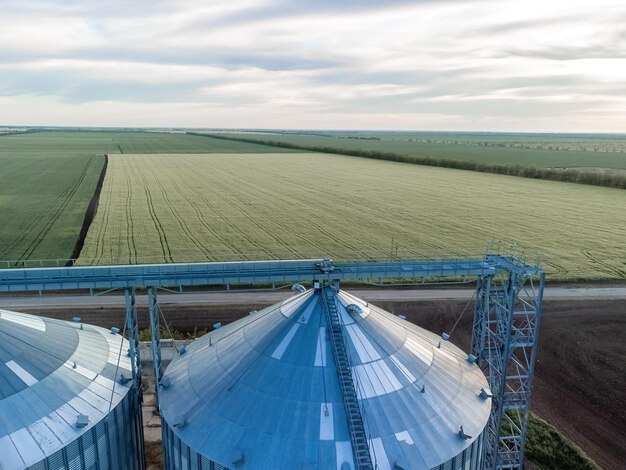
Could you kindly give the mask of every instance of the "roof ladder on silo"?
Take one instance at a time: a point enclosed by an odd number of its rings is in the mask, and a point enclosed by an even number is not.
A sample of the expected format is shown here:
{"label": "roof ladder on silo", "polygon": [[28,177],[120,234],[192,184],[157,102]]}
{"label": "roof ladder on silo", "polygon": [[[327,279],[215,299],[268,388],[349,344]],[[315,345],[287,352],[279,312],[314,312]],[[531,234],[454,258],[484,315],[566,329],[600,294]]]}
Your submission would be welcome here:
{"label": "roof ladder on silo", "polygon": [[364,424],[359,405],[355,386],[352,375],[338,310],[335,301],[335,296],[331,287],[324,287],[322,294],[324,301],[333,353],[344,402],[355,462],[356,470],[374,470],[369,450],[368,442]]}

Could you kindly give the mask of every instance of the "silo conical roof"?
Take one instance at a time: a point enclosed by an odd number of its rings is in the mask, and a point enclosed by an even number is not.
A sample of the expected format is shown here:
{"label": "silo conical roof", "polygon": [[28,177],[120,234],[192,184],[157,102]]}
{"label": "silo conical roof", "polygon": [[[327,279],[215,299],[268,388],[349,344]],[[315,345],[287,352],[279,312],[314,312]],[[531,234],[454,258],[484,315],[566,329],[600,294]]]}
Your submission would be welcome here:
{"label": "silo conical roof", "polygon": [[[166,387],[160,394],[161,413],[166,423],[181,441],[202,456],[227,468],[263,470],[274,470],[355,468],[344,402],[328,333],[323,294],[309,290],[210,333],[192,343],[185,354],[172,361],[165,374]],[[346,345],[372,457],[379,469],[393,469],[396,464],[406,469],[431,468],[448,461],[470,446],[485,429],[492,404],[478,395],[488,383],[478,366],[467,361],[467,354],[448,342],[440,342],[440,337],[343,291],[332,292],[339,311]],[[458,434],[462,425],[466,439]]]}
{"label": "silo conical roof", "polygon": [[121,374],[130,377],[130,361],[126,354],[128,346],[122,337],[102,328],[8,311],[0,309],[0,469],[21,469],[38,463],[60,450],[86,433],[113,409],[127,395],[131,383],[124,385],[117,381],[115,374],[121,347],[121,355],[117,377]]}

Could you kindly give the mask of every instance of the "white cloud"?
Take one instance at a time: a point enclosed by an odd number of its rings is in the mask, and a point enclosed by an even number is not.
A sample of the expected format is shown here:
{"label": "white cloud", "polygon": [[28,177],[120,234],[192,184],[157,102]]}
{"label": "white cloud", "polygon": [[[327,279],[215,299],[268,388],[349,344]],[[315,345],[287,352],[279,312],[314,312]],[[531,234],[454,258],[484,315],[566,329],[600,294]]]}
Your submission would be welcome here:
{"label": "white cloud", "polygon": [[213,1],[207,4],[189,1],[121,2],[106,9],[93,3],[70,0],[60,2],[8,1],[0,18],[0,100],[14,104],[0,107],[0,124],[254,127],[445,129],[588,131],[626,132],[626,109],[623,105],[626,87],[626,4],[610,0],[600,5],[584,0],[557,1],[531,0],[416,2],[285,2],[281,0]]}

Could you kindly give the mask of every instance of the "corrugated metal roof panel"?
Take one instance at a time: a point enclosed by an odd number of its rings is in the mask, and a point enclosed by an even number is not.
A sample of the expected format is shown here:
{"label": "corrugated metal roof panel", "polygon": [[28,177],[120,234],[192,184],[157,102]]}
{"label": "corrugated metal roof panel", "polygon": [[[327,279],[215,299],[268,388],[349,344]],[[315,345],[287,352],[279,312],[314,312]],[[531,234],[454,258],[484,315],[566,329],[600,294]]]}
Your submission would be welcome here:
{"label": "corrugated metal roof panel", "polygon": [[[171,385],[160,394],[162,415],[170,425],[183,421],[185,426],[171,428],[190,447],[215,462],[232,468],[232,454],[243,453],[245,462],[239,469],[339,468],[347,460],[354,469],[346,414],[329,338],[326,334],[326,317],[318,293],[307,291],[211,333],[191,344],[184,355],[174,360],[165,373]],[[479,392],[488,382],[475,364],[468,363],[464,352],[446,341],[438,348],[440,337],[341,291],[336,298],[344,325],[346,343],[373,460],[381,468],[392,468],[396,461],[410,462],[410,468],[431,468],[447,461],[467,448],[484,430],[490,411],[490,401],[479,399]],[[460,425],[475,439],[458,439]],[[351,313],[345,309],[350,303],[360,306]]]}
{"label": "corrugated metal roof panel", "polygon": [[[18,468],[34,464],[51,455],[89,430],[108,413],[112,392],[115,387],[111,408],[115,407],[128,392],[129,386],[115,382],[115,367],[123,338],[119,335],[111,335],[109,331],[96,327],[84,325],[82,330],[77,323],[47,319],[36,316],[0,310],[0,452],[3,464],[10,468]],[[130,374],[130,363],[126,353],[127,346],[125,340],[121,350],[119,373]],[[89,416],[89,424],[79,429],[76,425],[78,414]]]}

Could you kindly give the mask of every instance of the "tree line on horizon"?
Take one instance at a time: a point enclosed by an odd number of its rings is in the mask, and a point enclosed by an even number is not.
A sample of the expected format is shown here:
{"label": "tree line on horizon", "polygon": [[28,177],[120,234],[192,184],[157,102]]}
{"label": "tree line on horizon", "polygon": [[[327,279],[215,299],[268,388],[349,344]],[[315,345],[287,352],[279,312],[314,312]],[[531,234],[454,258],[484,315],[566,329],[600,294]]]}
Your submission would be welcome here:
{"label": "tree line on horizon", "polygon": [[188,132],[188,134],[249,143],[265,145],[283,148],[335,154],[406,163],[490,173],[536,179],[548,180],[626,189],[626,176],[619,173],[573,169],[543,168],[531,166],[489,163],[479,162],[474,160],[440,159],[427,156],[411,156],[388,151],[353,149],[340,149],[330,146],[325,146],[298,144],[275,140],[268,140],[208,133],[202,133]]}

